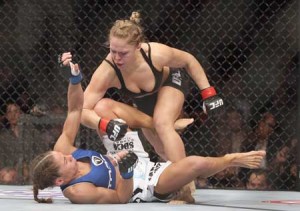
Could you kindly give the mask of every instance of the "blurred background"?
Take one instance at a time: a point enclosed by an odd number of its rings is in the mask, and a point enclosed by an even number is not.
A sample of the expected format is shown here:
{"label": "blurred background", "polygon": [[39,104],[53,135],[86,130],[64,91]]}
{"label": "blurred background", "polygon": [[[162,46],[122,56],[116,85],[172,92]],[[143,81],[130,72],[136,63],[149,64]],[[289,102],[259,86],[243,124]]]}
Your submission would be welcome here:
{"label": "blurred background", "polygon": [[[299,111],[298,107],[300,90],[299,75],[299,0],[229,0],[225,1],[191,0],[145,0],[141,1],[135,0],[50,0],[0,0],[0,184],[30,184],[29,166],[33,157],[42,152],[51,149],[61,131],[66,111],[67,76],[60,71],[57,64],[57,55],[64,51],[71,51],[81,66],[84,76],[83,86],[86,87],[93,73],[109,51],[106,45],[108,31],[115,20],[129,18],[132,12],[138,10],[142,13],[144,31],[149,41],[160,42],[192,53],[202,64],[210,81],[224,100],[226,106],[223,111],[208,117],[203,114],[200,93],[193,81],[184,105],[183,116],[195,118],[195,122],[181,133],[188,155],[219,156],[232,152],[237,152],[255,149],[267,149],[267,157],[260,170],[254,171],[243,169],[229,169],[207,179],[196,179],[197,188],[210,188],[292,190],[299,190],[299,145]],[[76,143],[78,146],[103,151],[101,142],[94,131],[81,127]],[[127,102],[114,90],[109,90],[107,96],[117,100]],[[159,160],[145,139],[145,145],[153,161]]]}

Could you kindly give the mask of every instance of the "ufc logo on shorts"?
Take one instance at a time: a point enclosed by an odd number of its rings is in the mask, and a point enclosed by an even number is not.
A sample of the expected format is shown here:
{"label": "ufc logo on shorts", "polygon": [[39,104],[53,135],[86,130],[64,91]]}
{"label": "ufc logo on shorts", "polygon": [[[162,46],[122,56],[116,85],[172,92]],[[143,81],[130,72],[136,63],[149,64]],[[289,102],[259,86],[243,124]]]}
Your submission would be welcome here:
{"label": "ufc logo on shorts", "polygon": [[212,110],[219,107],[223,105],[223,101],[224,100],[220,99],[219,100],[209,103],[210,110]]}
{"label": "ufc logo on shorts", "polygon": [[114,127],[112,133],[109,138],[109,139],[114,140],[116,140],[120,131],[120,129],[121,129],[119,125],[114,125]]}
{"label": "ufc logo on shorts", "polygon": [[181,75],[179,71],[178,71],[172,74],[172,83],[177,84],[179,86],[181,86],[181,82],[182,80]]}

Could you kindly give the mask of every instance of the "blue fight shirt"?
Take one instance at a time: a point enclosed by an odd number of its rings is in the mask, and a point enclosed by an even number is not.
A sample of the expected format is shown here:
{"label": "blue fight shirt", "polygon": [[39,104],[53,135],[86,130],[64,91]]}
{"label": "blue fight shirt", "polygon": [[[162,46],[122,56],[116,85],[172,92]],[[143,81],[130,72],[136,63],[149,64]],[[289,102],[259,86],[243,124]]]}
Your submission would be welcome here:
{"label": "blue fight shirt", "polygon": [[91,169],[90,172],[83,176],[73,180],[68,184],[64,185],[61,186],[62,191],[66,188],[77,183],[84,182],[89,182],[93,184],[97,187],[102,187],[111,189],[115,189],[116,181],[116,173],[115,168],[108,158],[104,156],[97,152],[89,150],[78,149],[72,153],[72,156],[77,160],[79,160],[83,158],[89,158],[90,160]]}

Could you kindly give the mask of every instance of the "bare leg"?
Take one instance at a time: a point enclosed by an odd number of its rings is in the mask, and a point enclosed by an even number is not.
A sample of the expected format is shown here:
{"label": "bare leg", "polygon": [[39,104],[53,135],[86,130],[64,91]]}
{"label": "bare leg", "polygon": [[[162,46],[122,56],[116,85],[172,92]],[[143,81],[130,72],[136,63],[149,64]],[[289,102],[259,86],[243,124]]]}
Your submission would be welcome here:
{"label": "bare leg", "polygon": [[[183,142],[181,138],[174,128],[174,123],[182,111],[182,107],[184,102],[184,97],[183,93],[178,90],[171,87],[165,86],[160,89],[157,102],[155,108],[153,120],[156,131],[160,140],[163,144],[164,151],[167,159],[173,162],[176,162],[186,157],[185,150]],[[148,140],[151,142],[151,139]]]}
{"label": "bare leg", "polygon": [[142,131],[144,135],[154,149],[155,151],[159,156],[162,160],[167,161],[167,157],[166,157],[162,141],[159,139],[158,135],[155,130],[146,128],[142,128]]}
{"label": "bare leg", "polygon": [[265,151],[250,151],[252,152],[240,153],[236,153],[228,154],[222,157],[210,157],[190,156],[180,161],[169,166],[161,175],[159,179],[158,183],[155,188],[155,192],[161,194],[165,194],[170,193],[176,191],[186,184],[193,180],[197,177],[201,177],[205,178],[213,175],[229,167],[236,167],[255,168],[259,168],[262,161],[266,153]]}
{"label": "bare leg", "polygon": [[[113,100],[108,98],[102,98],[96,105],[94,109],[97,114],[102,117],[107,118],[119,118],[124,120],[130,127],[135,128],[145,128],[154,129],[153,120],[150,116],[140,111],[132,106],[119,102]],[[193,123],[194,119],[192,118],[181,118],[183,119],[178,119],[174,124],[174,128],[177,130],[181,130],[185,128],[189,125]]]}
{"label": "bare leg", "polygon": [[[171,87],[165,86],[159,92],[158,98],[155,109],[154,116],[154,125],[160,140],[163,145],[163,148],[166,159],[175,162],[179,161],[186,157],[184,145],[182,140],[179,134],[175,131],[173,123],[177,119],[181,112],[184,101],[184,97],[183,93],[178,90]],[[194,199],[191,194],[195,191],[195,184],[192,180],[190,183],[181,188],[179,198],[176,200],[185,201],[189,203],[193,203]],[[150,142],[154,140],[149,139]]]}
{"label": "bare leg", "polygon": [[120,118],[124,120],[130,127],[135,128],[141,128],[139,127],[148,128],[153,128],[153,122],[151,117],[135,108],[126,104],[118,102],[108,98],[102,98],[96,105],[94,109],[94,110],[99,116],[107,118]]}

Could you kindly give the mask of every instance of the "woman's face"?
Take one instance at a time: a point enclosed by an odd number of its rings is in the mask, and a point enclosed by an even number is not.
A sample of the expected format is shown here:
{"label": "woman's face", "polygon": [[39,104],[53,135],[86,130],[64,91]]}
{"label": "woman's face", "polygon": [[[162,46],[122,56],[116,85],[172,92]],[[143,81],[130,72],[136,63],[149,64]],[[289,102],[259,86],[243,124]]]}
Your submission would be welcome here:
{"label": "woman's face", "polygon": [[68,182],[73,179],[76,175],[78,171],[77,161],[76,160],[72,155],[65,155],[60,152],[53,151],[52,154],[53,152],[54,159],[57,163],[59,167],[59,172],[64,181]]}
{"label": "woman's face", "polygon": [[114,62],[120,70],[125,69],[130,64],[134,63],[135,57],[135,53],[138,48],[134,45],[128,44],[128,40],[127,39],[123,39],[112,36],[110,38],[110,53]]}

